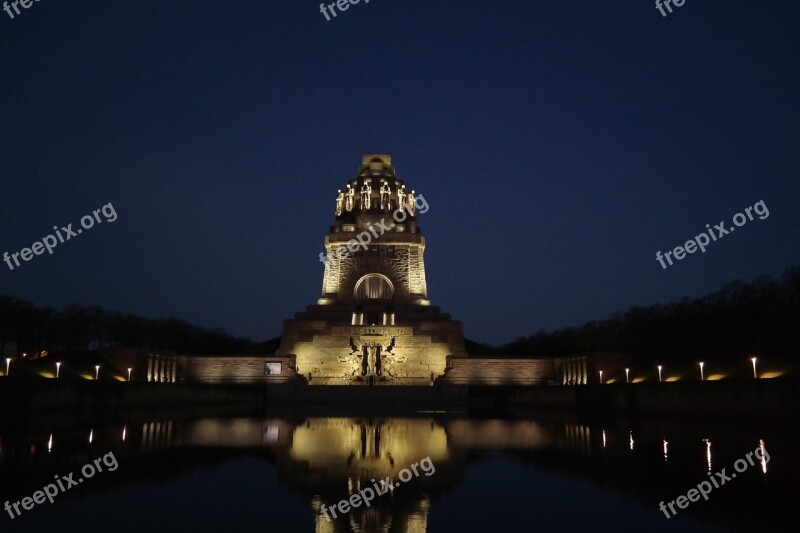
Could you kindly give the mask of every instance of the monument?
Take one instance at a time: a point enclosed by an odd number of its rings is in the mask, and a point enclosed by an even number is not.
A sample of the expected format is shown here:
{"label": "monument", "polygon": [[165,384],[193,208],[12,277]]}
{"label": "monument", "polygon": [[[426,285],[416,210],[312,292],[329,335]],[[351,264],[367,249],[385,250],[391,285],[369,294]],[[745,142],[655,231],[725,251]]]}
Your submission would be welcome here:
{"label": "monument", "polygon": [[396,174],[389,154],[365,154],[358,172],[335,197],[334,223],[325,239],[324,269],[321,298],[315,304],[285,322],[277,356],[295,356],[295,371],[307,379],[309,384],[332,385],[358,384],[395,385],[430,384],[445,373],[448,356],[467,357],[461,324],[431,304],[428,295],[424,262],[425,239],[421,233],[417,217],[429,207],[423,196],[407,189],[405,184]]}
{"label": "monument", "polygon": [[[332,206],[334,221],[324,241],[325,251],[319,255],[324,267],[321,295],[317,302],[284,323],[282,336],[274,355],[207,356],[150,354],[136,369],[148,382],[289,385],[293,394],[319,399],[325,388],[302,392],[296,385],[439,385],[438,395],[445,387],[527,385],[550,383],[586,383],[593,369],[582,356],[560,360],[529,357],[513,358],[467,354],[461,324],[429,302],[424,257],[426,243],[417,218],[429,210],[426,199],[399,179],[388,154],[364,154],[357,175],[337,191]],[[386,390],[364,389],[359,392],[382,396]],[[414,392],[415,400],[424,400],[424,393]],[[400,391],[394,390],[386,397],[394,397]]]}

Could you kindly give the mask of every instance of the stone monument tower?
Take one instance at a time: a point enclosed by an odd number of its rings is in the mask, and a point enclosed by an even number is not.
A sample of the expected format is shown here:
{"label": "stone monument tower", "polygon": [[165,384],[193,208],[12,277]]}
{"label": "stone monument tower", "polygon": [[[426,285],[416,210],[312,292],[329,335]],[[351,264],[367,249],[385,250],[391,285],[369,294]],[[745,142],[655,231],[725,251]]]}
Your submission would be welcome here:
{"label": "stone monument tower", "polygon": [[324,266],[322,294],[317,303],[285,322],[277,356],[296,355],[296,370],[312,384],[429,384],[444,373],[447,355],[466,357],[461,325],[428,301],[424,262],[425,241],[416,218],[429,209],[423,196],[410,189],[397,176],[389,154],[365,154],[358,172],[336,196],[334,223],[325,239],[326,254],[319,254]]}

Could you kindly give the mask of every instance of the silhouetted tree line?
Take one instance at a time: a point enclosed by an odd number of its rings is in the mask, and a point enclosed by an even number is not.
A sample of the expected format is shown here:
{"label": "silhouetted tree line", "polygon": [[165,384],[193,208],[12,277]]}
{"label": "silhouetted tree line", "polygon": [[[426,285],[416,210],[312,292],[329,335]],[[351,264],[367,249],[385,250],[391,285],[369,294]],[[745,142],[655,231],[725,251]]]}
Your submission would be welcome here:
{"label": "silhouetted tree line", "polygon": [[16,351],[34,354],[44,351],[55,353],[65,351],[89,351],[119,346],[194,354],[228,354],[240,352],[254,346],[249,339],[236,338],[219,329],[207,329],[195,326],[176,318],[149,319],[107,310],[96,306],[89,307],[71,305],[60,311],[47,307],[38,307],[28,302],[7,296],[0,296],[0,354],[7,353],[12,346],[16,346]]}
{"label": "silhouetted tree line", "polygon": [[604,320],[590,322],[578,327],[571,327],[549,332],[541,330],[528,337],[523,337],[499,348],[500,354],[535,357],[558,356],[601,351],[611,351],[646,360],[691,362],[702,356],[720,360],[746,357],[752,354],[765,355],[786,360],[794,360],[800,353],[800,267],[791,267],[778,279],[762,276],[749,283],[735,281],[725,284],[717,291],[700,298],[683,300],[672,304],[635,307]]}

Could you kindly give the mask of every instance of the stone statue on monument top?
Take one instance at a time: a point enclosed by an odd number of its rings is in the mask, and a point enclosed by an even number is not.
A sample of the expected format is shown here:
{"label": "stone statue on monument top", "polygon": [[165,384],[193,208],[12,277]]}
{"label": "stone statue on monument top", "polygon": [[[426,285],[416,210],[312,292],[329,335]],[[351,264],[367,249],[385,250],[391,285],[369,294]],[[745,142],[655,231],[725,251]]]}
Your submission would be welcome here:
{"label": "stone statue on monument top", "polygon": [[384,183],[380,189],[380,201],[382,210],[387,210],[391,209],[391,203],[390,198],[391,194],[391,190],[388,183]]}
{"label": "stone statue on monument top", "polygon": [[366,182],[361,189],[361,208],[368,211],[371,207],[371,194],[372,190],[371,186]]}
{"label": "stone statue on monument top", "polygon": [[337,217],[341,215],[343,210],[344,199],[344,195],[341,190],[337,190],[336,205],[336,209],[335,213]]}
{"label": "stone statue on monument top", "polygon": [[345,194],[345,208],[347,212],[352,211],[354,203],[354,194],[355,192],[349,184],[347,186],[347,190]]}
{"label": "stone statue on monument top", "polygon": [[405,204],[406,194],[405,189],[405,185],[402,185],[400,189],[399,188],[397,192],[398,206],[399,209],[403,209]]}

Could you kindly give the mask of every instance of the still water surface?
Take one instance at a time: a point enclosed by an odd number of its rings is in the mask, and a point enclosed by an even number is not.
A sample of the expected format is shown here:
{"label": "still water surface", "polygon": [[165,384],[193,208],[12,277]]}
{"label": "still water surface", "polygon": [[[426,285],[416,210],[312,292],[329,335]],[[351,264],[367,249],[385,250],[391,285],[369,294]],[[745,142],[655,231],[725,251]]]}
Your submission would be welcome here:
{"label": "still water surface", "polygon": [[[174,413],[137,410],[114,415],[85,417],[50,415],[0,420],[0,503],[19,501],[73,471],[77,480],[84,465],[113,451],[118,469],[102,472],[12,520],[7,511],[0,515],[2,531],[158,532],[163,531],[321,532],[570,531],[793,531],[798,517],[797,429],[781,425],[744,425],[714,421],[658,420],[582,420],[543,412],[510,418],[472,418],[448,412],[410,413],[396,417],[187,412]],[[771,460],[757,463],[668,520],[658,507],[660,501],[672,501],[723,468],[731,475],[733,463],[762,444]],[[395,486],[385,494],[328,522],[320,511],[389,476]],[[428,457],[433,469],[401,472]]]}

